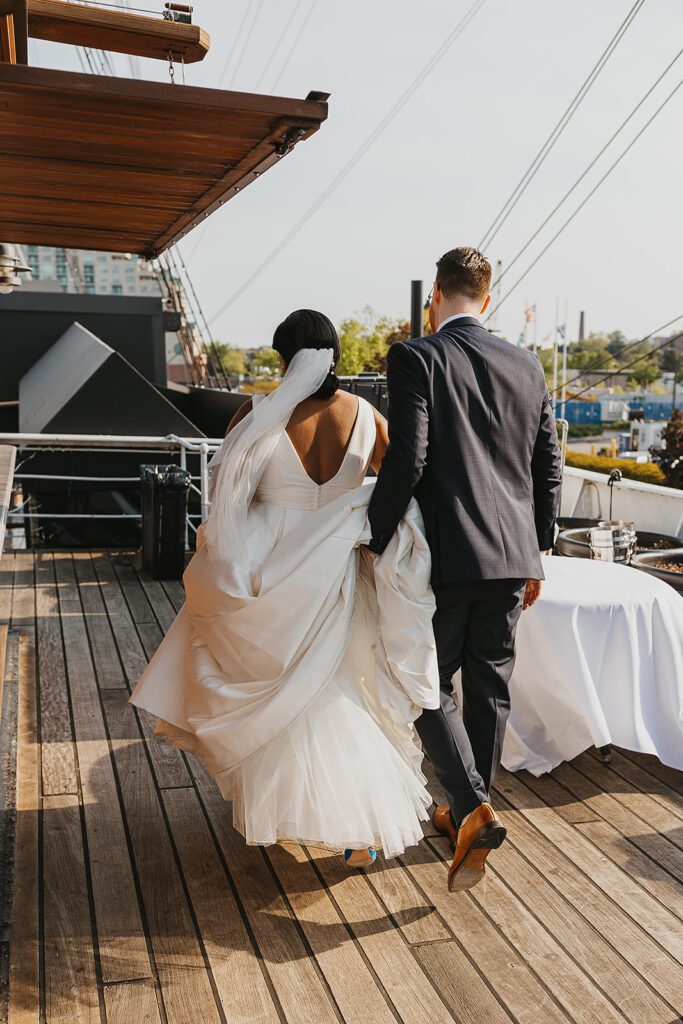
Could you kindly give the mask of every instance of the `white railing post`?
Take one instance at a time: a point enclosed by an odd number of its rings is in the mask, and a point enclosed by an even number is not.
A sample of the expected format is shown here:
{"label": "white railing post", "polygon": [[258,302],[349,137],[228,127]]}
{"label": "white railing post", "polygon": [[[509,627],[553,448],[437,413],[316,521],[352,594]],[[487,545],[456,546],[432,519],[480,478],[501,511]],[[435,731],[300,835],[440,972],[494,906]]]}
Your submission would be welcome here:
{"label": "white railing post", "polygon": [[205,522],[208,517],[210,509],[209,491],[208,456],[209,446],[205,441],[200,444],[200,480],[201,502],[201,523]]}

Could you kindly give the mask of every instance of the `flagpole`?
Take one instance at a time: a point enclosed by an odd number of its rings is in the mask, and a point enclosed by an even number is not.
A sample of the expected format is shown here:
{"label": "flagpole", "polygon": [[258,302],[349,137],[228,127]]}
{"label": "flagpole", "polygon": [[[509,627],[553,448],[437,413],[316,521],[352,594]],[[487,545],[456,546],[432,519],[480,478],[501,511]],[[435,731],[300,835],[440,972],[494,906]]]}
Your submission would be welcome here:
{"label": "flagpole", "polygon": [[567,383],[567,352],[569,339],[568,320],[568,303],[565,299],[565,333],[563,349],[562,376],[561,418],[566,420],[566,405]]}
{"label": "flagpole", "polygon": [[552,406],[555,415],[557,411],[557,397],[558,375],[558,329],[559,307],[559,297],[556,296],[555,311],[553,349],[554,347],[553,362]]}
{"label": "flagpole", "polygon": [[533,340],[533,353],[536,354],[537,350],[537,333],[538,319],[537,300],[535,300],[534,307],[534,317]]}

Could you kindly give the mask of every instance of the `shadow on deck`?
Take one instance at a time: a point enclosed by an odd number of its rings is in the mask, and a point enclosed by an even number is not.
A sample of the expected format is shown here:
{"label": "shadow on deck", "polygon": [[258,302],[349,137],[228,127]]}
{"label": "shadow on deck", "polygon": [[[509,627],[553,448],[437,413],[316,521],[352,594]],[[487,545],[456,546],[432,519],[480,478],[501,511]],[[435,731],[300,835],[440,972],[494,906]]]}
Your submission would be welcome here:
{"label": "shadow on deck", "polygon": [[446,889],[447,844],[433,834],[399,861],[380,863],[365,875],[348,873],[328,851],[291,845],[262,849],[246,847],[231,827],[228,809],[198,761],[151,737],[151,723],[127,704],[128,694],[183,600],[180,584],[152,582],[121,554],[25,552],[5,555],[0,566],[0,660],[5,664],[2,747],[6,806],[4,1008],[11,1024],[46,1021],[122,1024],[335,1024],[552,1022],[653,1024],[680,1020],[683,1004],[683,776],[650,757],[616,751],[608,768],[591,751],[542,778],[501,772],[495,801],[511,838],[491,859],[487,880],[469,894],[449,896]]}

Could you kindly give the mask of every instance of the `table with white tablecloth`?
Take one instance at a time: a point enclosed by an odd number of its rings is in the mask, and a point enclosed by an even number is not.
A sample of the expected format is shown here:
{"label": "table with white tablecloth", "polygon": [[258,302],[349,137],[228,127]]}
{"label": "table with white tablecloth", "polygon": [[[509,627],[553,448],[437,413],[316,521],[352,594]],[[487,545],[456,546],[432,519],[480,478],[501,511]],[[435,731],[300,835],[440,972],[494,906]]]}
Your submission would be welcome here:
{"label": "table with white tablecloth", "polygon": [[503,754],[503,765],[512,771],[524,768],[538,776],[592,746],[613,745],[658,756],[663,763],[683,770],[683,598],[664,582],[636,569],[618,564],[563,557],[544,558],[546,578],[540,602],[521,616],[517,637],[517,660],[510,686],[512,704]]}

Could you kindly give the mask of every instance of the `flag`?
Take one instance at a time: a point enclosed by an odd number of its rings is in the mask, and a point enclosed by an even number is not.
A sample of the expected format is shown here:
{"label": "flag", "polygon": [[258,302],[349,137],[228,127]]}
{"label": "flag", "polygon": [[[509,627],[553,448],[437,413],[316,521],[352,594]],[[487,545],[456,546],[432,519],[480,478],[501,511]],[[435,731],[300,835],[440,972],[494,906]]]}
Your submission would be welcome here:
{"label": "flag", "polygon": [[557,332],[560,338],[564,340],[566,336],[566,323],[557,326]]}
{"label": "flag", "polygon": [[525,309],[525,319],[527,323],[534,322],[536,314],[536,305],[534,304]]}

